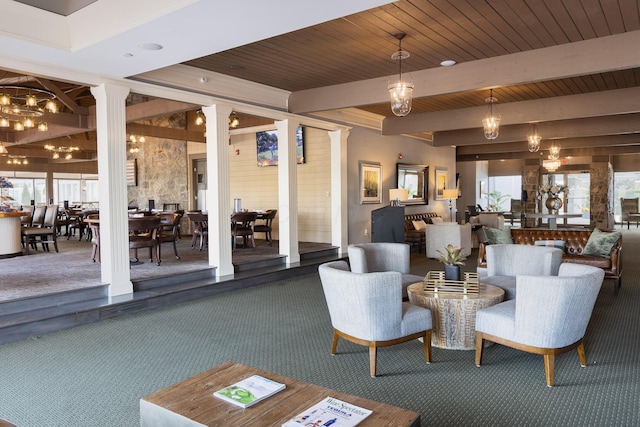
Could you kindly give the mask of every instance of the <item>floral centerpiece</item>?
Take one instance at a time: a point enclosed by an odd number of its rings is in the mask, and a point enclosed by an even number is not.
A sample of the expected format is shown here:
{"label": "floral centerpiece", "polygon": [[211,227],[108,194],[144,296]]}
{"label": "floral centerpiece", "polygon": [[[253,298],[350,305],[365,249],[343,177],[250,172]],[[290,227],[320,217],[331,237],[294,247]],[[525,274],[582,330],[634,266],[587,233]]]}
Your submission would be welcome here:
{"label": "floral centerpiece", "polygon": [[444,248],[444,252],[438,250],[437,252],[440,256],[439,261],[445,264],[445,280],[460,280],[460,267],[465,265],[463,264],[466,259],[462,252],[463,248],[449,244]]}
{"label": "floral centerpiece", "polygon": [[551,185],[548,184],[540,186],[539,191],[538,190],[540,200],[544,195],[548,195],[545,204],[551,214],[557,214],[563,203],[561,198],[559,196],[560,193],[568,194],[569,190],[567,186],[561,185]]}

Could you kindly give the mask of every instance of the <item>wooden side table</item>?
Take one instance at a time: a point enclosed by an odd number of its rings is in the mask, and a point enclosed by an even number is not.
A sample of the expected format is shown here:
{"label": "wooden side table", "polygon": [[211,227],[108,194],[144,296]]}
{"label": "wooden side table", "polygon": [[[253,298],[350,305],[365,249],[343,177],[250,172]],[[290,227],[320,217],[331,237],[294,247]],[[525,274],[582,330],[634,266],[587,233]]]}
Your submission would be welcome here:
{"label": "wooden side table", "polygon": [[430,309],[432,314],[433,327],[432,334],[432,345],[439,348],[463,350],[475,350],[475,332],[476,310],[495,305],[503,301],[504,297],[504,290],[498,287],[481,283],[477,294],[468,294],[444,292],[424,291],[424,284],[420,282],[411,285],[407,288],[409,301],[413,304]]}

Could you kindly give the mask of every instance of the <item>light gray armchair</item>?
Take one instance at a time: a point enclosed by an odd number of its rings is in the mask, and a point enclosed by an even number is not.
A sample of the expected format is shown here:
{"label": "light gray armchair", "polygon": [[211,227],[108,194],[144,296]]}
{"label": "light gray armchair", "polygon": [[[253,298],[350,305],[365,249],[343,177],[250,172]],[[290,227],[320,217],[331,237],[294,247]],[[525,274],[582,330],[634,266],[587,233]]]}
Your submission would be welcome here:
{"label": "light gray armchair", "polygon": [[565,263],[560,266],[558,276],[516,276],[518,294],[517,299],[504,302],[494,306],[476,311],[476,365],[481,366],[485,339],[490,341],[524,351],[544,355],[546,382],[549,387],[554,386],[554,356],[576,348],[580,363],[583,367],[587,364],[583,340],[590,317],[604,277],[604,272],[600,268],[579,264]]}
{"label": "light gray armchair", "polygon": [[541,246],[514,244],[497,244],[486,246],[486,254],[487,266],[485,271],[478,268],[482,283],[501,287],[505,292],[505,300],[516,299],[516,282],[515,277],[520,275],[541,276],[557,276],[562,260],[562,250],[557,248]]}
{"label": "light gray armchair", "polygon": [[377,348],[393,345],[423,337],[424,358],[428,364],[431,360],[431,333],[432,325],[431,312],[427,309],[401,301],[401,274],[397,272],[383,272],[360,274],[349,271],[349,265],[344,261],[335,261],[319,265],[319,272],[334,332],[331,353],[335,356],[339,337],[369,348],[370,373],[371,377],[376,377],[376,364]]}
{"label": "light gray armchair", "polygon": [[471,224],[467,223],[462,225],[455,223],[441,223],[437,224],[427,224],[426,231],[426,257],[436,259],[440,257],[439,251],[443,251],[448,244],[452,244],[463,249],[463,256],[467,257],[471,254],[472,246],[472,229]]}
{"label": "light gray armchair", "polygon": [[403,300],[408,300],[407,286],[414,283],[423,281],[425,277],[417,275],[410,274],[410,245],[401,243],[389,243],[382,242],[378,243],[373,243],[355,244],[348,247],[349,264],[353,273],[367,273],[391,271],[395,271],[401,273],[402,277],[402,296]]}

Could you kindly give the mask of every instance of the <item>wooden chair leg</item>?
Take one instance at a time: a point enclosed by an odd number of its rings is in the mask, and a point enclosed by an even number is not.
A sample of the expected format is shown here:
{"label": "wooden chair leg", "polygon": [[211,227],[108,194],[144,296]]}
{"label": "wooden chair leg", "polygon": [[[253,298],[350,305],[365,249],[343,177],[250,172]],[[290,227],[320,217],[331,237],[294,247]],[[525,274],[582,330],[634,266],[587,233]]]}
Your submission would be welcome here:
{"label": "wooden chair leg", "polygon": [[432,330],[427,330],[423,338],[423,343],[425,358],[426,363],[430,364],[431,362],[432,352],[431,339],[432,334]]}
{"label": "wooden chair leg", "polygon": [[586,367],[587,365],[586,352],[585,354],[584,344],[581,342],[577,347],[577,351],[580,363],[582,367]]}
{"label": "wooden chair leg", "polygon": [[554,371],[555,355],[551,352],[549,352],[544,354],[545,373],[547,386],[550,387],[554,386]]}
{"label": "wooden chair leg", "polygon": [[376,366],[377,352],[377,348],[375,344],[375,342],[370,342],[369,345],[370,376],[372,377],[376,377]]}
{"label": "wooden chair leg", "polygon": [[334,355],[335,355],[337,350],[337,346],[339,338],[338,334],[334,331],[332,345],[331,350],[331,354]]}
{"label": "wooden chair leg", "polygon": [[481,332],[476,332],[476,347],[475,362],[476,366],[480,367],[482,362],[483,353],[484,345],[484,340],[483,336]]}

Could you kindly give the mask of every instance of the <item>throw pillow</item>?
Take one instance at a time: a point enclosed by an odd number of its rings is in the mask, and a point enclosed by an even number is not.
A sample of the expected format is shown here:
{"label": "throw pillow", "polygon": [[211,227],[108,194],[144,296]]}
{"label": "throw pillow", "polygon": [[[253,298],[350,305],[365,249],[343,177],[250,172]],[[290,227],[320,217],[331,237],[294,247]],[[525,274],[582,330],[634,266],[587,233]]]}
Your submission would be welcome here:
{"label": "throw pillow", "polygon": [[415,229],[416,230],[424,230],[426,227],[426,223],[423,221],[425,220],[414,220],[412,222]]}
{"label": "throw pillow", "polygon": [[440,217],[432,217],[431,219],[431,223],[434,224],[443,223],[443,219]]}
{"label": "throw pillow", "polygon": [[536,246],[544,246],[557,248],[561,249],[564,253],[566,252],[565,247],[565,241],[563,240],[539,240],[534,242],[535,247]]}
{"label": "throw pillow", "polygon": [[494,244],[513,244],[513,240],[511,234],[510,227],[506,226],[502,229],[483,226],[482,228],[484,233],[486,237],[486,241],[485,243],[489,245]]}
{"label": "throw pillow", "polygon": [[583,255],[602,257],[609,259],[611,250],[621,236],[621,231],[603,232],[599,229],[595,228],[589,238],[583,250]]}

